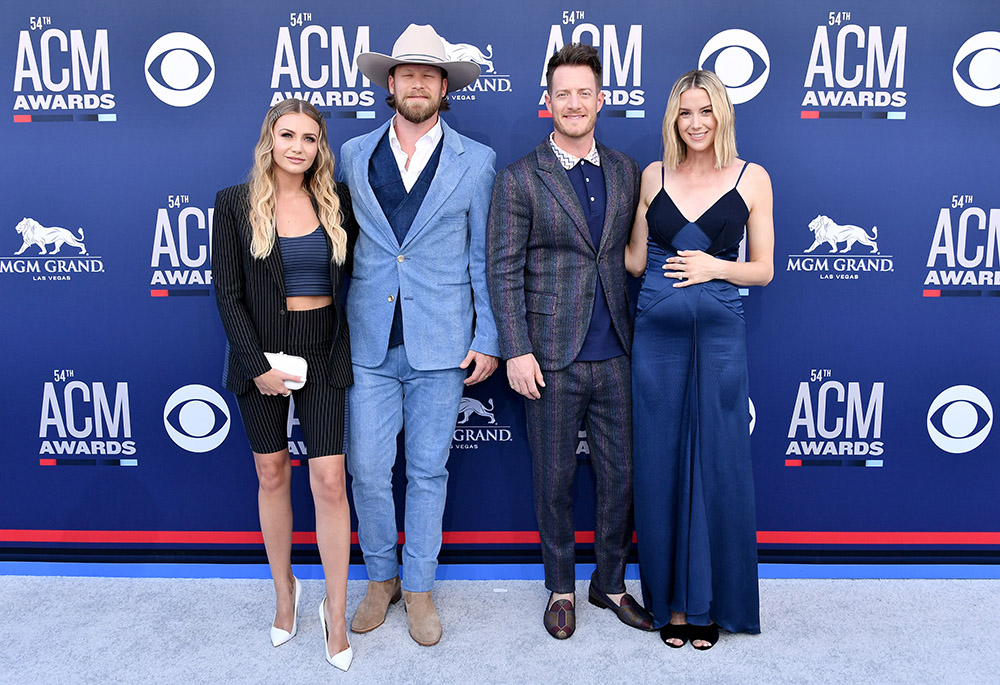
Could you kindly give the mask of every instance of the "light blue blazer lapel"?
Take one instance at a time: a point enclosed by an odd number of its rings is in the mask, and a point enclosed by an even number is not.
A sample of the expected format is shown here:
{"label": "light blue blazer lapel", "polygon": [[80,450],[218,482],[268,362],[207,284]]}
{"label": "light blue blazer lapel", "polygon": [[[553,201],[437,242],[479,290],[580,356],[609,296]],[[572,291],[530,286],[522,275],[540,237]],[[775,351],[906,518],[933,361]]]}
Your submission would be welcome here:
{"label": "light blue blazer lapel", "polygon": [[360,152],[352,161],[352,178],[356,179],[355,185],[350,188],[353,202],[357,205],[361,205],[362,212],[356,211],[356,215],[367,216],[369,220],[369,225],[373,226],[375,235],[395,248],[398,242],[386,216],[368,180],[368,174],[369,162],[376,147],[391,123],[391,119],[363,138],[359,147]]}
{"label": "light blue blazer lapel", "polygon": [[592,250],[596,251],[579,199],[564,169],[560,164],[549,146],[547,138],[536,150],[536,154],[538,162],[538,174],[544,184],[560,205],[570,217],[586,243]]}
{"label": "light blue blazer lapel", "polygon": [[443,135],[442,151],[437,169],[421,205],[403,242],[402,247],[413,241],[432,221],[438,214],[441,207],[452,194],[468,171],[468,163],[463,159],[464,148],[458,135],[441,119]]}

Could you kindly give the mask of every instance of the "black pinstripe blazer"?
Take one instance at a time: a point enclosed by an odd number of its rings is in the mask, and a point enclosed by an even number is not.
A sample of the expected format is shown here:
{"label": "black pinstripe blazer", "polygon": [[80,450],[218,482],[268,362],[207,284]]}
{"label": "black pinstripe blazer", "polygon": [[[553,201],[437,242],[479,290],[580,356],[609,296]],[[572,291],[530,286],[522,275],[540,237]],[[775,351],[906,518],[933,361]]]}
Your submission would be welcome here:
{"label": "black pinstripe blazer", "polygon": [[[282,260],[277,240],[271,253],[263,259],[255,259],[250,254],[251,232],[247,183],[219,190],[216,198],[212,234],[212,270],[217,304],[227,338],[223,385],[238,395],[254,389],[253,379],[269,370],[270,366],[263,353],[288,350],[288,328]],[[331,260],[330,271],[336,320],[329,362],[329,384],[338,387],[347,387],[353,382],[348,325],[343,306],[342,286],[358,231],[346,185],[337,185],[343,217],[343,225],[348,235],[348,261],[340,266]]]}

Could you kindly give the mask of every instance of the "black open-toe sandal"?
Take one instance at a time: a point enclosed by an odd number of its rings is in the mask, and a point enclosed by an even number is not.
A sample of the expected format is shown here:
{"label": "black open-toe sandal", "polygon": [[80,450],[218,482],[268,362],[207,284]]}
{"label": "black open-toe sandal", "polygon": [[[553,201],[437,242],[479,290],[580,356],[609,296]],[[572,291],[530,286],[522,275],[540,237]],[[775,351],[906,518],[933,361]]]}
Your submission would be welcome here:
{"label": "black open-toe sandal", "polygon": [[[718,626],[713,623],[706,626],[690,625],[688,636],[692,642],[692,645],[695,649],[703,651],[710,649],[718,642],[719,636]],[[697,640],[710,643],[707,646],[698,646],[693,643]]]}
{"label": "black open-toe sandal", "polygon": [[[668,623],[659,629],[661,639],[668,647],[675,648],[680,648],[687,642],[690,626],[687,624],[672,624]],[[680,640],[680,644],[674,644],[667,641],[671,639]]]}

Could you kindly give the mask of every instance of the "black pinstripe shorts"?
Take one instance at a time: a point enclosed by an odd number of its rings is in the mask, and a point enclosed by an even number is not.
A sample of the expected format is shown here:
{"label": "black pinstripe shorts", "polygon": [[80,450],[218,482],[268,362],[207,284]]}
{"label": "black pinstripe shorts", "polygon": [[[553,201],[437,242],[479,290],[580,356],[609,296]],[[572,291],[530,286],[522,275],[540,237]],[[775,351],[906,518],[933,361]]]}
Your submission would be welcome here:
{"label": "black pinstripe shorts", "polygon": [[[289,349],[280,351],[304,357],[308,362],[307,383],[300,389],[291,392],[305,440],[307,458],[344,453],[345,437],[346,388],[328,385],[328,364],[333,345],[332,336],[335,312],[333,305],[317,309],[287,312]],[[255,388],[236,398],[252,451],[263,454],[281,451],[288,448],[288,421],[289,397],[263,395]]]}

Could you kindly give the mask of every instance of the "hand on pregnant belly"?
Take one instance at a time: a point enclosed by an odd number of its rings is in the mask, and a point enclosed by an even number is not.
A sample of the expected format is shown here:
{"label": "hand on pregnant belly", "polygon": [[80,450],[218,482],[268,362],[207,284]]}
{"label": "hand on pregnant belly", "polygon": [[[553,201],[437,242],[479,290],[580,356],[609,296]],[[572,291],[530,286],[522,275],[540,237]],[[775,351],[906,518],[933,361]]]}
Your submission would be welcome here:
{"label": "hand on pregnant belly", "polygon": [[662,268],[666,278],[673,278],[677,280],[672,287],[684,287],[713,280],[722,277],[720,266],[720,260],[698,250],[678,250],[677,256],[669,257]]}

